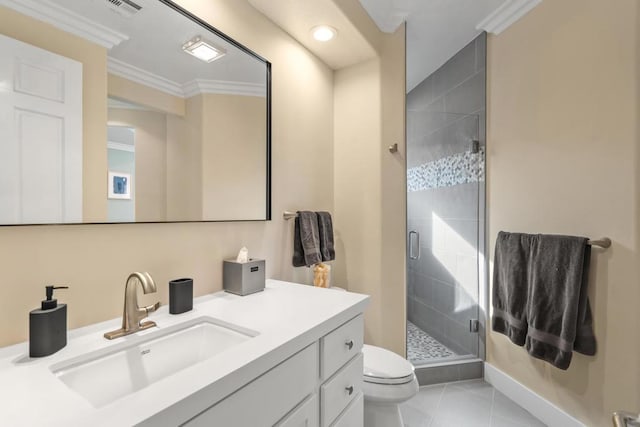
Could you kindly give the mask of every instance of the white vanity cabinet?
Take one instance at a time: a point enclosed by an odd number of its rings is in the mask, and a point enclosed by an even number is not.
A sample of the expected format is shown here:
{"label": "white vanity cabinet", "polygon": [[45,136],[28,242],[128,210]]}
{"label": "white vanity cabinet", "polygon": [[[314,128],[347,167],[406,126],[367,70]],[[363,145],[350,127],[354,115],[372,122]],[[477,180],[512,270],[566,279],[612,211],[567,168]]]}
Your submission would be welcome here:
{"label": "white vanity cabinet", "polygon": [[318,395],[314,393],[306,399],[280,421],[276,425],[276,427],[319,427],[319,400]]}
{"label": "white vanity cabinet", "polygon": [[[363,362],[363,356],[361,352],[363,341],[364,324],[363,315],[359,315],[334,330],[320,339],[320,370],[322,383],[320,387],[320,403],[321,427],[327,427],[341,423],[342,414],[352,401],[362,394]],[[346,426],[362,426],[362,424],[339,424]],[[352,411],[359,411],[356,409],[351,408]]]}
{"label": "white vanity cabinet", "polygon": [[361,350],[363,342],[363,316],[360,314],[327,334],[204,411],[182,424],[191,427],[209,426],[244,427],[278,426],[283,427],[328,427],[332,426],[353,427],[362,427],[362,391],[363,357]]}
{"label": "white vanity cabinet", "polygon": [[360,315],[340,326],[320,339],[321,359],[321,377],[323,381],[327,379],[331,376],[341,367],[361,351],[363,344],[364,318]]}
{"label": "white vanity cabinet", "polygon": [[209,426],[272,426],[285,414],[307,396],[315,391],[317,379],[318,353],[318,344],[314,343],[275,367],[189,421],[185,425],[190,427]]}
{"label": "white vanity cabinet", "polygon": [[[179,315],[171,315],[163,306],[152,317],[159,330],[148,330],[123,338],[117,342],[104,339],[103,333],[116,328],[122,323],[120,318],[70,331],[67,347],[49,357],[28,360],[28,341],[0,349],[0,396],[3,425],[30,426],[42,424],[42,414],[47,413],[47,426],[56,427],[80,426],[105,427],[135,426],[146,427],[206,426],[231,427],[363,427],[362,379],[363,313],[369,301],[369,296],[350,292],[343,292],[268,279],[264,291],[246,296],[219,292],[194,299],[193,310]],[[74,371],[89,386],[88,390],[102,395],[117,386],[120,391],[107,403],[95,405],[83,391],[70,385],[59,373],[83,360],[95,368],[93,354],[109,361],[116,354],[125,353],[130,356],[105,374],[98,369]],[[232,346],[226,346],[226,332],[220,336],[208,334],[188,342],[166,339],[177,331],[190,331],[193,326],[202,323],[203,319],[214,325],[241,333],[245,339]],[[173,363],[204,352],[202,339],[213,353],[205,358],[195,358],[178,370]],[[155,371],[147,368],[152,362],[156,368],[168,367],[167,376],[151,380]],[[164,342],[164,346],[148,347],[151,342]],[[33,402],[38,402],[38,411],[33,411]],[[104,376],[94,381],[92,374]],[[140,357],[147,357],[146,363],[140,363]]]}

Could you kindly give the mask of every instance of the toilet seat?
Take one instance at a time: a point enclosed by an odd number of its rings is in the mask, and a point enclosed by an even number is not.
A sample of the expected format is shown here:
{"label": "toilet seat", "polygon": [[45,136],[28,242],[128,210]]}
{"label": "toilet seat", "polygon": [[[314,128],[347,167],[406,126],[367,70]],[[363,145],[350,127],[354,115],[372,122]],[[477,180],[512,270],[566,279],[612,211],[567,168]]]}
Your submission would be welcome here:
{"label": "toilet seat", "polygon": [[362,387],[364,398],[364,425],[368,427],[403,427],[402,415],[400,412],[399,405],[415,396],[419,387],[413,366],[405,359],[390,351],[375,346],[363,345],[362,351],[363,355],[363,380]]}
{"label": "toilet seat", "polygon": [[394,378],[394,379],[374,377],[365,375],[363,379],[365,382],[384,385],[399,385],[408,383],[412,381],[414,377],[413,373],[412,375],[400,378]]}
{"label": "toilet seat", "polygon": [[399,404],[413,397],[418,391],[419,386],[415,376],[409,383],[391,385],[389,384],[380,384],[363,381],[363,391],[365,402],[374,402],[385,405],[392,404]]}
{"label": "toilet seat", "polygon": [[392,385],[407,384],[414,380],[414,366],[405,359],[390,351],[382,348],[364,344],[362,350],[364,357],[364,366],[363,379],[365,382],[385,385]]}

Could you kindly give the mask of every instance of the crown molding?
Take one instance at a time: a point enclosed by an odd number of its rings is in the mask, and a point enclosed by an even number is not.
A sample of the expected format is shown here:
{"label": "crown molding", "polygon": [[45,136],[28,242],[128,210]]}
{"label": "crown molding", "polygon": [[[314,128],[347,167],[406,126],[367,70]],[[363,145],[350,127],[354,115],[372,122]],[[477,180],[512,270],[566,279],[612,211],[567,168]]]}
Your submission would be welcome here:
{"label": "crown molding", "polygon": [[250,96],[265,97],[266,95],[266,90],[265,85],[253,83],[235,82],[231,81],[215,80],[195,79],[183,85],[184,96],[188,98],[200,94],[224,94]]}
{"label": "crown molding", "polygon": [[506,29],[514,23],[539,4],[543,0],[508,0],[477,25],[476,29],[485,31],[497,35]]}
{"label": "crown molding", "polygon": [[52,25],[57,28],[75,35],[109,49],[128,39],[128,35],[118,32],[78,14],[73,11],[46,0],[0,0],[0,5],[10,8],[23,14]]}
{"label": "crown molding", "polygon": [[115,75],[180,98],[188,98],[200,94],[225,94],[247,96],[253,96],[266,97],[266,92],[265,85],[250,83],[216,80],[196,79],[181,85],[178,83],[108,56],[107,67],[109,73]]}
{"label": "crown molding", "polygon": [[108,72],[112,74],[158,90],[179,97],[184,97],[184,92],[181,85],[171,80],[162,77],[114,58],[108,56],[107,65]]}

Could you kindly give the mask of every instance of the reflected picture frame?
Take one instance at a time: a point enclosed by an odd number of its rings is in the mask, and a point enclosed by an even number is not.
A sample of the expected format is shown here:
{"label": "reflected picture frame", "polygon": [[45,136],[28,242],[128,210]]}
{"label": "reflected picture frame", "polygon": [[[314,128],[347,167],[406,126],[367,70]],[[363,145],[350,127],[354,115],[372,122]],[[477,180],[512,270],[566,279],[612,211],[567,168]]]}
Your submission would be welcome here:
{"label": "reflected picture frame", "polygon": [[131,200],[131,188],[132,184],[131,179],[131,175],[127,173],[116,172],[114,171],[108,171],[108,199],[118,199]]}

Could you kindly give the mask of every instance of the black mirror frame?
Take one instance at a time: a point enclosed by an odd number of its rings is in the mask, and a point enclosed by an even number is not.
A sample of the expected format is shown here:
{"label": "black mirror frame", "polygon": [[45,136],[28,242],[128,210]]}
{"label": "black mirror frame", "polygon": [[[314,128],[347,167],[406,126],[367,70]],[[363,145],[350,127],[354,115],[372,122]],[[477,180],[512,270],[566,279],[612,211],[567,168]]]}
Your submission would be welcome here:
{"label": "black mirror frame", "polygon": [[250,222],[269,221],[272,219],[271,198],[271,119],[272,115],[271,110],[271,96],[272,92],[271,81],[271,63],[262,57],[235,40],[231,38],[200,18],[181,7],[170,0],[157,0],[161,3],[167,6],[208,30],[244,52],[265,64],[266,68],[266,189],[265,187],[266,204],[265,219],[241,219],[219,220],[196,220],[174,221],[105,222],[52,223],[32,224],[0,224],[0,227],[45,226],[62,226],[110,224],[147,224],[170,223],[194,223],[225,222]]}

